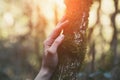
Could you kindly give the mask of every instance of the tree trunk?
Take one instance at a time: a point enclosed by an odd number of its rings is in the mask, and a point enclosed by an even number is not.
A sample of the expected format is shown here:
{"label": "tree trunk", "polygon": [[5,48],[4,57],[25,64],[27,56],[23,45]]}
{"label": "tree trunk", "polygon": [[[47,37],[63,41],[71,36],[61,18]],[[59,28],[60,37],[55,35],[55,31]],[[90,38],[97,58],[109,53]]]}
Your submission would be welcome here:
{"label": "tree trunk", "polygon": [[95,70],[95,43],[94,41],[92,45],[91,48],[92,46],[91,53],[92,51],[92,55],[91,68],[91,72],[93,73]]}
{"label": "tree trunk", "polygon": [[113,27],[113,34],[111,43],[111,47],[113,55],[114,61],[113,65],[119,64],[118,63],[118,61],[117,58],[118,60],[117,55],[118,57],[117,50],[117,40],[118,42],[117,37],[117,30],[115,20],[116,16],[118,12],[118,0],[114,0],[115,10],[116,11],[112,14],[111,19]]}
{"label": "tree trunk", "polygon": [[78,75],[79,71],[84,59],[86,51],[86,30],[88,23],[89,9],[92,2],[92,0],[65,0],[66,7],[67,7],[65,16],[66,18],[67,19],[68,19],[70,23],[65,27],[63,33],[65,36],[65,38],[63,42],[59,48],[58,51],[59,62],[55,72],[51,79],[52,80],[78,80],[77,77],[77,73]]}

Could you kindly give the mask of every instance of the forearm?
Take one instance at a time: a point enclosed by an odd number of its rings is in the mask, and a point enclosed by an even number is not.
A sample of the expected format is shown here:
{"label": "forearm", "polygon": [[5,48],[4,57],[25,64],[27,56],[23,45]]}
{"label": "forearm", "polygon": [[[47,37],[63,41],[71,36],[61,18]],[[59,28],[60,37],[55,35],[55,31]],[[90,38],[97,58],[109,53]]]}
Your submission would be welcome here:
{"label": "forearm", "polygon": [[36,78],[34,79],[37,80],[50,80],[51,77],[53,72],[50,71],[46,69],[41,69]]}

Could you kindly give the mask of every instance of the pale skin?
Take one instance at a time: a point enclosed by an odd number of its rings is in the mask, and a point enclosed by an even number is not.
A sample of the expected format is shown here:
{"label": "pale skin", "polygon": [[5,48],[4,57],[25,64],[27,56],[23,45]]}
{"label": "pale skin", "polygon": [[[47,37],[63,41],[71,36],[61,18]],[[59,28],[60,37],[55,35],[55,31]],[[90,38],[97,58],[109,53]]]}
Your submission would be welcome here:
{"label": "pale skin", "polygon": [[61,31],[62,31],[64,26],[67,24],[68,24],[68,20],[66,20],[63,16],[63,19],[58,23],[56,27],[50,35],[44,42],[44,52],[43,56],[42,65],[40,70],[38,74],[34,80],[50,80],[50,79],[52,75],[55,70],[56,67],[58,63],[58,55],[57,50],[59,46],[62,42],[63,41],[65,36],[62,34],[61,35]]}

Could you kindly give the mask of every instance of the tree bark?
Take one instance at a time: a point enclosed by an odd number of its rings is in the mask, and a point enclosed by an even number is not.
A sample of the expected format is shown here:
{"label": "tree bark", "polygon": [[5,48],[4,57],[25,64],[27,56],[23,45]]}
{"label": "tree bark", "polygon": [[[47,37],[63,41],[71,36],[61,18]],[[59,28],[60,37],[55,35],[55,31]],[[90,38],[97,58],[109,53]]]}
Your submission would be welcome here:
{"label": "tree bark", "polygon": [[67,19],[68,19],[70,23],[66,26],[65,27],[63,31],[63,33],[65,36],[65,38],[63,42],[60,46],[58,50],[58,54],[59,62],[56,70],[54,74],[51,79],[52,80],[78,80],[77,77],[78,72],[79,74],[80,68],[81,66],[85,57],[86,49],[86,41],[87,43],[86,36],[86,29],[88,24],[89,10],[90,6],[92,2],[92,0],[65,0],[66,7],[67,7],[65,16],[66,18]]}

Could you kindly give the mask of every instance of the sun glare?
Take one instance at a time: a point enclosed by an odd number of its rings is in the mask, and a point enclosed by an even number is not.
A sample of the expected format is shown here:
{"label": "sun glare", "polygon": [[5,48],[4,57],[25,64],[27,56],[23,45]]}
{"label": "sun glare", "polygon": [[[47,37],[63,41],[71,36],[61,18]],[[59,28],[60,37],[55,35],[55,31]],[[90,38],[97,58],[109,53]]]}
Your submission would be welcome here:
{"label": "sun glare", "polygon": [[57,6],[64,7],[65,7],[64,0],[55,0],[55,2],[59,5]]}
{"label": "sun glare", "polygon": [[66,7],[64,3],[64,0],[55,0],[55,4],[57,5],[58,17],[59,21],[60,20],[62,16],[63,16],[65,11],[65,7]]}
{"label": "sun glare", "polygon": [[[56,16],[55,15],[55,10],[57,13],[57,19],[58,17],[59,21],[64,14],[65,8],[64,0],[46,0],[48,1],[42,0],[44,1],[39,4],[43,6],[41,6],[41,10],[42,10],[44,15],[49,23],[46,29],[46,32],[45,30],[47,37],[50,33],[55,27],[54,21]],[[45,4],[47,5],[44,5]]]}

